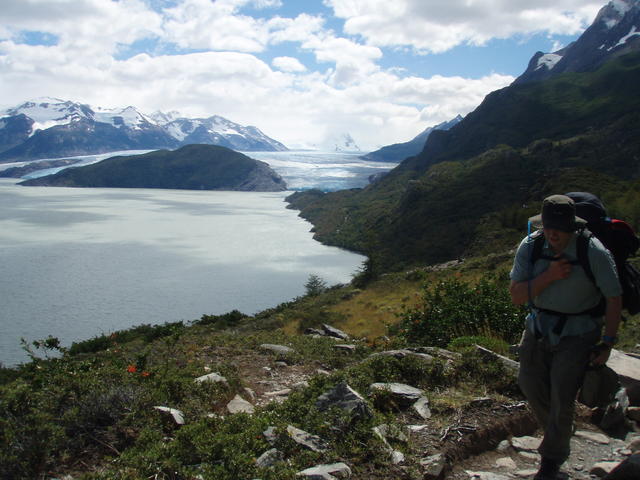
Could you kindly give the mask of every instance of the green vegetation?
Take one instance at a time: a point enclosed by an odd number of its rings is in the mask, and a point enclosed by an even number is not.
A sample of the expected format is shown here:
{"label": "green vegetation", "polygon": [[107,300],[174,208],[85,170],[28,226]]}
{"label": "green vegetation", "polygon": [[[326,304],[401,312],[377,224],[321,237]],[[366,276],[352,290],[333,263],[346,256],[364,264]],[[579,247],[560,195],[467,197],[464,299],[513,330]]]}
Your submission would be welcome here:
{"label": "green vegetation", "polygon": [[503,339],[513,344],[521,334],[526,310],[512,304],[508,291],[508,279],[485,276],[478,283],[474,284],[454,278],[437,282],[435,286],[425,286],[422,305],[409,309],[405,312],[401,321],[397,326],[399,334],[405,337],[412,344],[446,347],[456,338],[481,335]]}

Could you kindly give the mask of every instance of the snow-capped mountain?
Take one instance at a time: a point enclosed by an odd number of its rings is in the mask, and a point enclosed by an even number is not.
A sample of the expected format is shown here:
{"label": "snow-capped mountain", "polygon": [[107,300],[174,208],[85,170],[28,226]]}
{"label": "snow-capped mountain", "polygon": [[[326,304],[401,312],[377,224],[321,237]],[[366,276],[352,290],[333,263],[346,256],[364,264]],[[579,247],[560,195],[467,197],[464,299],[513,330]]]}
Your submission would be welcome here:
{"label": "snow-capped mountain", "polygon": [[593,71],[609,59],[634,51],[640,50],[640,0],[613,0],[601,9],[593,23],[576,41],[561,50],[551,53],[537,52],[530,61],[527,70],[513,83],[523,83],[542,80],[564,72],[578,72]]}
{"label": "snow-capped mountain", "polygon": [[361,150],[355,141],[349,133],[340,133],[342,134],[333,135],[329,137],[324,141],[322,145],[322,149],[329,151],[342,152],[360,152]]}
{"label": "snow-capped mountain", "polygon": [[[207,118],[199,118],[193,119],[180,116],[175,111],[168,114],[155,115],[158,122],[170,135],[182,144],[214,144],[228,147],[235,150],[248,151],[264,150],[271,151],[283,151],[288,150],[283,144],[267,136],[256,127],[252,126],[242,126],[217,115]],[[164,123],[159,119],[165,118]]]}
{"label": "snow-capped mountain", "polygon": [[284,145],[268,137],[255,127],[244,127],[218,116],[202,119],[191,119],[183,117],[177,112],[162,113],[158,112],[152,115],[145,115],[132,106],[120,109],[93,108],[88,105],[47,97],[43,97],[0,112],[0,162],[104,153],[109,151],[154,149],[167,148],[172,149],[192,143],[217,144],[237,150],[252,151],[262,151],[287,150]]}

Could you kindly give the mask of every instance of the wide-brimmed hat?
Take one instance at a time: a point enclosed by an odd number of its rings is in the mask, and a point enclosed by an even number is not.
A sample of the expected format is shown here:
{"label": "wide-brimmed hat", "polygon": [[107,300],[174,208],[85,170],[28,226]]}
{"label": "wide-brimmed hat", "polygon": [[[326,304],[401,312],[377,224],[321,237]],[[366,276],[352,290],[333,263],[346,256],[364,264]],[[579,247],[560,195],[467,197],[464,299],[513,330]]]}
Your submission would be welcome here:
{"label": "wide-brimmed hat", "polygon": [[587,221],[575,215],[575,203],[570,197],[563,195],[553,195],[544,199],[541,214],[532,217],[528,220],[537,228],[547,228],[554,229],[566,232],[573,232],[585,226]]}

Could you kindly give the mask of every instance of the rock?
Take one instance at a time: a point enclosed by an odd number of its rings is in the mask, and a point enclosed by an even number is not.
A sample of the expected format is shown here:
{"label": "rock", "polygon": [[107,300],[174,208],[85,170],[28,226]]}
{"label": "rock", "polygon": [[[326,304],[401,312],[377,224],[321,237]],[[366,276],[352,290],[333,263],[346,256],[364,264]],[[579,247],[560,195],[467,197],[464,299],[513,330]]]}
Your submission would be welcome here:
{"label": "rock", "polygon": [[325,335],[332,337],[341,338],[339,339],[348,340],[350,337],[346,333],[338,329],[327,324],[323,324],[322,329]]}
{"label": "rock", "polygon": [[528,436],[523,436],[521,437],[513,437],[511,440],[511,444],[513,448],[519,451],[536,452],[540,445],[542,440],[539,438]]}
{"label": "rock", "polygon": [[203,383],[207,382],[218,383],[222,383],[226,385],[228,385],[227,379],[223,376],[222,376],[218,373],[214,372],[214,373],[207,374],[196,378],[195,381],[197,383]]}
{"label": "rock", "polygon": [[429,406],[429,402],[428,398],[423,396],[416,401],[412,406],[412,409],[422,418],[426,420],[431,418],[431,412]]}
{"label": "rock", "polygon": [[242,413],[253,414],[255,409],[253,405],[247,401],[243,399],[240,395],[236,395],[227,405],[227,409],[231,414]]}
{"label": "rock", "polygon": [[514,475],[520,478],[524,478],[528,479],[533,478],[533,476],[537,473],[537,469],[527,469],[523,470],[519,470],[515,472],[514,471]]}
{"label": "rock", "polygon": [[627,445],[627,448],[633,452],[640,451],[640,436],[635,436],[630,439]]}
{"label": "rock", "polygon": [[510,371],[513,373],[517,373],[519,369],[519,363],[506,357],[500,355],[494,352],[479,345],[475,345],[476,349],[480,352],[489,357],[493,358],[497,360]]}
{"label": "rock", "polygon": [[295,350],[289,347],[281,345],[269,344],[261,344],[260,347],[261,349],[270,351],[279,354],[290,354],[295,352]]}
{"label": "rock", "polygon": [[433,362],[434,358],[430,355],[425,353],[420,353],[407,349],[403,349],[399,350],[390,350],[381,352],[377,352],[370,355],[369,358],[380,356],[390,356],[395,358],[400,359],[410,356],[416,357],[424,360],[429,363]]}
{"label": "rock", "polygon": [[442,478],[446,464],[446,457],[442,454],[437,454],[424,458],[420,460],[420,465],[422,466],[423,476],[423,480],[438,480]]}
{"label": "rock", "polygon": [[256,465],[261,468],[266,468],[274,466],[276,463],[284,461],[283,453],[274,448],[263,453],[256,461]]}
{"label": "rock", "polygon": [[364,398],[354,390],[345,382],[341,382],[332,389],[319,396],[315,404],[320,411],[324,411],[333,407],[339,408],[350,415],[352,420],[367,418],[371,417],[372,413]]}
{"label": "rock", "polygon": [[575,432],[574,436],[581,438],[597,443],[605,445],[609,444],[611,440],[607,435],[601,433],[581,430]]}
{"label": "rock", "polygon": [[168,407],[164,406],[154,406],[153,408],[162,412],[169,414],[177,425],[185,425],[184,415],[182,411]]}
{"label": "rock", "polygon": [[269,397],[288,396],[291,392],[292,390],[287,388],[287,389],[278,390],[278,391],[269,392],[265,392],[264,395]]}
{"label": "rock", "polygon": [[619,462],[605,461],[607,462],[599,462],[593,465],[589,473],[598,477],[604,477],[610,473],[613,469],[619,465]]}
{"label": "rock", "polygon": [[490,472],[481,472],[465,471],[469,476],[470,480],[511,480],[511,477],[506,475]]}
{"label": "rock", "polygon": [[356,351],[356,347],[355,345],[347,344],[337,344],[332,346],[334,347],[333,348],[337,350],[340,350],[351,353]]}
{"label": "rock", "polygon": [[509,457],[500,457],[502,458],[498,458],[495,462],[496,467],[501,469],[514,470],[518,467],[517,466],[513,459]]}
{"label": "rock", "polygon": [[390,451],[391,462],[395,465],[397,465],[404,462],[405,461],[405,457],[403,453],[399,451],[395,450]]}
{"label": "rock", "polygon": [[607,365],[618,374],[621,384],[626,388],[629,399],[631,405],[640,406],[640,360],[624,353],[616,349],[612,349]]}
{"label": "rock", "polygon": [[509,440],[502,440],[498,445],[496,448],[496,451],[501,452],[505,452],[509,450],[510,447],[511,449],[511,442],[510,444]]}
{"label": "rock", "polygon": [[327,451],[328,447],[324,441],[319,437],[311,434],[295,427],[290,425],[286,428],[289,435],[294,441],[300,445],[304,446],[316,452],[322,452]]}
{"label": "rock", "polygon": [[305,335],[312,335],[323,336],[325,335],[324,331],[312,328],[306,328],[304,332]]}
{"label": "rock", "polygon": [[294,390],[301,390],[306,388],[309,387],[309,383],[308,382],[303,380],[292,385],[291,384],[291,389]]}
{"label": "rock", "polygon": [[243,390],[250,400],[251,402],[255,402],[256,400],[256,396],[255,392],[251,389],[247,387],[246,386]]}
{"label": "rock", "polygon": [[605,480],[635,480],[640,479],[640,454],[633,454],[618,465],[603,479]]}
{"label": "rock", "polygon": [[321,465],[309,468],[297,473],[295,476],[306,477],[312,480],[334,480],[337,478],[350,478],[351,474],[351,469],[345,464],[340,462],[340,463]]}
{"label": "rock", "polygon": [[526,451],[517,451],[518,455],[528,460],[529,461],[537,461],[540,459],[540,455],[537,453]]}
{"label": "rock", "polygon": [[277,428],[273,426],[269,426],[263,433],[263,435],[268,443],[272,445],[276,443],[278,436],[276,429]]}
{"label": "rock", "polygon": [[405,384],[397,383],[375,383],[370,386],[370,389],[373,393],[378,392],[389,392],[389,393],[393,399],[398,405],[406,407],[411,405],[420,399],[424,394],[423,390]]}
{"label": "rock", "polygon": [[434,356],[444,358],[448,360],[456,361],[460,359],[462,355],[459,353],[450,351],[442,348],[436,347],[418,347],[410,349],[415,352],[424,353]]}
{"label": "rock", "polygon": [[408,425],[407,427],[410,432],[419,432],[429,427],[427,426],[429,425]]}

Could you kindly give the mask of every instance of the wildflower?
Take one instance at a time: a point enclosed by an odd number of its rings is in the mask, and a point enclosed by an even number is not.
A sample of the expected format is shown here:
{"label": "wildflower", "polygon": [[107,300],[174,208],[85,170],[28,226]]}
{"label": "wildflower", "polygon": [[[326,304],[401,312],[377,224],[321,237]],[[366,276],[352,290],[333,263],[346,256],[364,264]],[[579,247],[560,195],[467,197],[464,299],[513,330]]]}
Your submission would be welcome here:
{"label": "wildflower", "polygon": [[129,365],[127,368],[127,372],[131,373],[135,373],[137,370],[136,366],[134,365]]}
{"label": "wildflower", "polygon": [[140,374],[144,377],[148,377],[152,374],[151,373],[147,371],[144,371]]}

